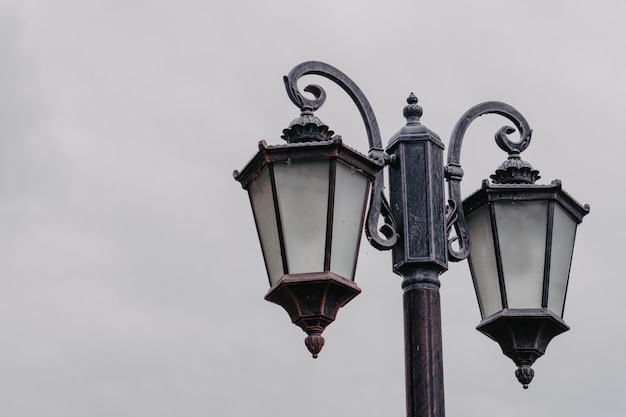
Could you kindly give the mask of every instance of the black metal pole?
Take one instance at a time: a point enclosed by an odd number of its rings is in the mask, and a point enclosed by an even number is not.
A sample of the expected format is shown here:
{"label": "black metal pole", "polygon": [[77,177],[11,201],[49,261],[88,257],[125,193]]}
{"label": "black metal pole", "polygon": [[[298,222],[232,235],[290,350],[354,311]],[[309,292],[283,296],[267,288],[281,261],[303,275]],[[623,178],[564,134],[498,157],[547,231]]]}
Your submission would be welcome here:
{"label": "black metal pole", "polygon": [[403,288],[405,347],[406,400],[408,417],[441,417],[445,416],[444,396],[441,317],[440,300],[438,279],[439,271],[416,268],[412,273],[405,275],[403,282]]}
{"label": "black metal pole", "polygon": [[417,99],[412,93],[404,110],[407,123],[390,141],[386,152],[394,157],[389,170],[390,180],[390,206],[399,236],[398,244],[393,247],[393,271],[403,277],[403,288],[407,417],[441,417],[445,415],[444,398],[441,317],[438,276],[447,269],[447,242],[444,193],[443,145],[438,136],[420,123],[422,109],[417,104]]}

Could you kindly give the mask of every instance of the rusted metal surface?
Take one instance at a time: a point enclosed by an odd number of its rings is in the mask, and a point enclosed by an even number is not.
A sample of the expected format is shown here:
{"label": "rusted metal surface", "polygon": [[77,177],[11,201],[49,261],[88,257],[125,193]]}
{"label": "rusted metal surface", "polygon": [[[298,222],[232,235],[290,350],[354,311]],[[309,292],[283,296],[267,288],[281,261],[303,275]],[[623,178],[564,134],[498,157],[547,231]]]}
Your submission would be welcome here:
{"label": "rusted metal surface", "polygon": [[426,270],[416,269],[406,275],[403,284],[405,351],[405,367],[406,389],[407,417],[445,417],[442,344],[441,313],[438,279],[439,271],[435,269]]}
{"label": "rusted metal surface", "polygon": [[360,288],[353,282],[327,271],[320,273],[292,274],[286,275],[266,293],[265,299],[281,306],[288,312],[293,323],[302,328],[309,335],[305,340],[305,344],[315,359],[324,345],[324,339],[321,335],[325,328],[334,321],[339,309],[355,297],[361,292]]}

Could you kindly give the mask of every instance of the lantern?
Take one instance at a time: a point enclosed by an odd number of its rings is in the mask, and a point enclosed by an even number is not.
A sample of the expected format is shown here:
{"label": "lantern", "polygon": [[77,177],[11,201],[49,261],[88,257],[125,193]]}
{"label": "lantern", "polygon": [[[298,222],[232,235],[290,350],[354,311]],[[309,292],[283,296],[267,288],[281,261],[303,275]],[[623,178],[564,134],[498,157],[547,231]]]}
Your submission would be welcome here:
{"label": "lantern", "polygon": [[494,183],[485,180],[481,188],[463,202],[471,243],[469,262],[482,319],[477,329],[499,343],[505,355],[511,358],[518,366],[516,376],[526,389],[534,374],[531,366],[537,358],[544,354],[548,344],[553,337],[570,329],[562,319],[577,226],[589,211],[589,206],[583,206],[563,191],[560,180],[548,185],[534,185],[539,173],[514,152],[492,177]]}
{"label": "lantern", "polygon": [[334,320],[339,309],[359,293],[360,289],[354,282],[356,264],[370,183],[382,167],[370,158],[344,145],[339,137],[332,137],[333,132],[308,110],[303,108],[302,115],[284,130],[283,138],[289,143],[282,145],[269,146],[260,141],[259,151],[241,172],[235,172],[235,177],[248,192],[271,288],[264,298],[285,308],[294,323],[301,327],[308,335],[304,342],[315,358],[325,342],[320,333]]}

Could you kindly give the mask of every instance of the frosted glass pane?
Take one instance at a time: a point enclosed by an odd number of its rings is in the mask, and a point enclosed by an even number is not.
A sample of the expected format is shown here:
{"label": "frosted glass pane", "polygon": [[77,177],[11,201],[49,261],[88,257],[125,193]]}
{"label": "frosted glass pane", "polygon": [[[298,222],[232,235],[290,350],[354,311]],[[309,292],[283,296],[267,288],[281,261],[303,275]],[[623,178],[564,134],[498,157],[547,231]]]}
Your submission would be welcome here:
{"label": "frosted glass pane", "polygon": [[290,274],[296,273],[319,272],[324,270],[324,263],[328,201],[330,166],[330,160],[319,160],[311,161],[310,160],[276,163],[274,169],[278,201],[284,236],[288,270]]}
{"label": "frosted glass pane", "polygon": [[502,310],[502,305],[493,238],[492,229],[489,213],[489,207],[485,206],[472,213],[467,217],[467,222],[471,241],[469,260],[473,272],[474,284],[477,294],[481,311],[482,319]]}
{"label": "frosted glass pane", "polygon": [[249,184],[248,190],[251,202],[252,208],[265,262],[266,267],[271,285],[281,279],[284,274],[280,248],[280,243],[277,228],[277,223],[273,197],[272,193],[269,169],[265,168],[256,179]]}
{"label": "frosted glass pane", "polygon": [[354,275],[356,263],[356,258],[360,241],[362,222],[366,201],[367,192],[369,188],[369,182],[364,175],[352,167],[337,160],[336,172],[335,193],[331,256],[331,262],[330,267],[331,271],[349,280],[354,280]]}
{"label": "frosted glass pane", "polygon": [[552,252],[549,287],[548,308],[557,315],[562,317],[573,250],[577,223],[557,204],[555,204],[553,227]]}
{"label": "frosted glass pane", "polygon": [[508,308],[542,308],[542,301],[548,209],[548,201],[499,201],[494,203],[494,208],[498,233]]}

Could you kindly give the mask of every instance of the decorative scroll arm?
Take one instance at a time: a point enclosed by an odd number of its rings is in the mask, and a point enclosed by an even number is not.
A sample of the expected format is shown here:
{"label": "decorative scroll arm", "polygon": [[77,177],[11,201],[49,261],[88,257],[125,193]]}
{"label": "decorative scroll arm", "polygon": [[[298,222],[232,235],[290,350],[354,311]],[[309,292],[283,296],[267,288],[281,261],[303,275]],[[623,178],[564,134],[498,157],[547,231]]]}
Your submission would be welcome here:
{"label": "decorative scroll arm", "polygon": [[[322,87],[313,84],[305,86],[304,91],[312,94],[314,99],[304,97],[298,88],[297,83],[300,78],[306,75],[317,75],[325,77],[340,86],[350,97],[360,112],[367,134],[370,151],[370,156],[382,165],[388,164],[389,155],[384,153],[378,124],[371,105],[359,87],[344,73],[331,65],[317,61],[307,61],[296,66],[283,78],[287,93],[291,101],[302,111],[315,111],[323,105],[326,99],[326,93]],[[383,192],[384,186],[384,175],[382,169],[378,174],[372,186],[369,209],[365,225],[366,234],[371,245],[380,250],[387,250],[392,248],[397,240],[397,234],[388,204]],[[378,223],[381,216],[385,219],[383,226],[379,228]]]}
{"label": "decorative scroll arm", "polygon": [[288,95],[292,102],[300,109],[308,109],[314,112],[324,104],[326,98],[326,94],[322,87],[318,85],[307,85],[303,90],[314,95],[314,99],[304,97],[300,92],[297,85],[298,80],[305,75],[317,75],[322,76],[332,81],[341,87],[350,97],[358,108],[364,122],[368,138],[370,149],[382,149],[382,143],[379,129],[377,121],[371,106],[369,102],[361,90],[348,76],[338,69],[328,64],[317,61],[307,61],[296,66],[283,78]]}
{"label": "decorative scroll arm", "polygon": [[[365,232],[369,242],[373,247],[381,251],[391,249],[397,242],[398,235],[396,225],[391,212],[391,208],[383,192],[384,186],[384,179],[381,171],[377,176],[372,186],[372,190],[370,198],[369,210],[367,215],[365,227]],[[379,227],[378,222],[382,215],[384,221],[383,225]],[[378,233],[382,233],[384,240]]]}
{"label": "decorative scroll arm", "polygon": [[[527,121],[514,107],[501,102],[492,101],[479,104],[468,110],[460,119],[454,127],[449,144],[448,161],[445,172],[448,183],[449,203],[447,217],[447,226],[448,236],[453,226],[457,236],[448,240],[448,256],[450,261],[457,262],[463,260],[469,255],[470,247],[469,234],[465,217],[463,212],[460,183],[463,176],[463,172],[460,162],[460,157],[463,138],[470,124],[477,118],[486,114],[498,114],[510,120],[516,128],[505,126],[496,131],[495,140],[499,147],[510,155],[518,155],[527,148],[530,143],[532,132]],[[517,142],[513,142],[507,136],[512,133],[517,129],[521,139]],[[459,249],[454,249],[452,243],[458,241]]]}

